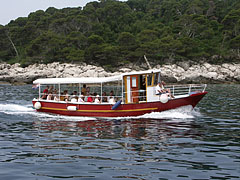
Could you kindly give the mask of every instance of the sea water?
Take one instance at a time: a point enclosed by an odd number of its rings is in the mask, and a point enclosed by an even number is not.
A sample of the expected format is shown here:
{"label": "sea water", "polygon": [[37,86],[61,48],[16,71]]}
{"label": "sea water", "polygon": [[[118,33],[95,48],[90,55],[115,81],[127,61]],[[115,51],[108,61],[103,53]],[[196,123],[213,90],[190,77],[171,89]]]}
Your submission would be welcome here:
{"label": "sea water", "polygon": [[7,180],[20,179],[25,180],[30,179],[38,180],[75,179],[96,179],[100,180],[113,179],[136,179],[140,180],[161,179],[180,179],[240,179],[240,85],[209,85],[207,89],[208,93],[197,106],[194,110],[188,106],[164,112],[147,114],[137,117],[112,118],[69,117],[36,112],[32,107],[31,100],[38,95],[38,90],[32,90],[31,85],[18,86],[0,85],[0,179]]}

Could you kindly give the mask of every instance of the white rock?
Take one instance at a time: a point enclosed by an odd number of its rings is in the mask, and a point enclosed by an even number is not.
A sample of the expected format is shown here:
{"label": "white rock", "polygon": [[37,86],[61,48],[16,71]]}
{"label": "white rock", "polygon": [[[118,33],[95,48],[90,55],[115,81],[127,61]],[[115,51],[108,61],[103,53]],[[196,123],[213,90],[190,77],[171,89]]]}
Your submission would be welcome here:
{"label": "white rock", "polygon": [[131,69],[129,68],[122,68],[118,70],[121,72],[131,72]]}
{"label": "white rock", "polygon": [[229,67],[230,65],[225,63],[221,65],[223,66],[221,67],[228,69],[229,69]]}
{"label": "white rock", "polygon": [[235,65],[231,65],[230,64],[229,69],[233,72],[237,69]]}
{"label": "white rock", "polygon": [[206,74],[202,74],[202,76],[207,78],[217,80],[218,74],[215,72],[209,72]]}
{"label": "white rock", "polygon": [[204,63],[203,66],[204,66],[208,69],[212,67],[212,65],[208,63]]}

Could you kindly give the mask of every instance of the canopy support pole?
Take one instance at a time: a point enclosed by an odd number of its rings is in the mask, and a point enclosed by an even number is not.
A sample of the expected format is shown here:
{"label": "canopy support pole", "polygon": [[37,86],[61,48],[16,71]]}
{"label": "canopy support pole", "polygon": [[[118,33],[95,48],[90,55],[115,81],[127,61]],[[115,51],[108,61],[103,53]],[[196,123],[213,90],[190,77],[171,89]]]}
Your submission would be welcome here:
{"label": "canopy support pole", "polygon": [[40,101],[41,93],[41,84],[39,84],[39,99]]}
{"label": "canopy support pole", "polygon": [[58,92],[59,96],[59,100],[61,99],[60,96],[61,98],[60,94],[61,95],[60,91],[61,92],[60,88],[60,84],[58,84],[58,87],[59,91]]}
{"label": "canopy support pole", "polygon": [[100,98],[101,96],[101,103],[102,101],[102,93],[103,95],[102,90],[102,81],[101,83],[101,93]]}
{"label": "canopy support pole", "polygon": [[123,100],[123,76],[122,78],[122,102]]}
{"label": "canopy support pole", "polygon": [[79,97],[80,99],[81,91],[81,83],[79,83]]}

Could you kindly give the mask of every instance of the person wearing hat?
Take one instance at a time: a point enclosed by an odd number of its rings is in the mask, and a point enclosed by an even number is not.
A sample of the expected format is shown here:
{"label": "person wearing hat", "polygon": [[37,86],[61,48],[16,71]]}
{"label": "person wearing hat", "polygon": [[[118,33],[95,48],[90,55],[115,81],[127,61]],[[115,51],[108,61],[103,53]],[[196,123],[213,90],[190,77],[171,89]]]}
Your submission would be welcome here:
{"label": "person wearing hat", "polygon": [[94,103],[100,103],[99,97],[101,96],[97,95],[96,96]]}

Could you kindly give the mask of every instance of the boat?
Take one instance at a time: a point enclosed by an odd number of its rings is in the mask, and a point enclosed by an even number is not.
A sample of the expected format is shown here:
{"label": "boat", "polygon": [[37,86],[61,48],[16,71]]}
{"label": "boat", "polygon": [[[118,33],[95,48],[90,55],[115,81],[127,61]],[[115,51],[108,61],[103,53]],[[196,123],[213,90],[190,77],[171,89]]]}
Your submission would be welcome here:
{"label": "boat", "polygon": [[[163,93],[160,95],[156,95],[156,87],[159,81],[161,83],[161,71],[158,69],[150,69],[150,70],[125,73],[110,77],[91,77],[69,78],[46,78],[33,81],[34,86],[38,88],[38,96],[32,100],[33,106],[38,112],[42,112],[70,116],[97,117],[126,117],[139,116],[148,113],[164,111],[190,105],[193,109],[203,97],[207,94],[206,90],[207,84],[181,84],[165,85],[164,89],[168,89],[172,92],[170,97],[169,93]],[[51,86],[55,93],[52,93],[52,97],[47,99],[42,96],[46,95],[41,91],[48,86]],[[96,102],[87,102],[87,97],[91,97],[99,100]],[[58,98],[53,99],[53,95]],[[88,95],[84,94],[87,90]],[[65,90],[65,93],[60,93]],[[110,100],[112,97],[113,101]]]}

